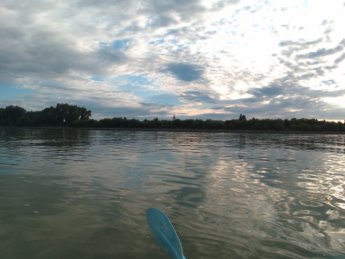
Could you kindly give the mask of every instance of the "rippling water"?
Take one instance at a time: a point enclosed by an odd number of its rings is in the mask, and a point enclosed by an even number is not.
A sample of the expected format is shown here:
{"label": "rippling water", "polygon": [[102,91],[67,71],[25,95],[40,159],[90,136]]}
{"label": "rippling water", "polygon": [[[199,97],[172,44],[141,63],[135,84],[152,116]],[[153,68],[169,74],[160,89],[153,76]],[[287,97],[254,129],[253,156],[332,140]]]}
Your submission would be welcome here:
{"label": "rippling water", "polygon": [[169,215],[179,233],[187,258],[345,258],[345,135],[318,135],[161,132],[109,131],[66,129],[0,129],[0,258],[167,258],[154,243],[146,223],[145,210],[149,207],[159,207]]}

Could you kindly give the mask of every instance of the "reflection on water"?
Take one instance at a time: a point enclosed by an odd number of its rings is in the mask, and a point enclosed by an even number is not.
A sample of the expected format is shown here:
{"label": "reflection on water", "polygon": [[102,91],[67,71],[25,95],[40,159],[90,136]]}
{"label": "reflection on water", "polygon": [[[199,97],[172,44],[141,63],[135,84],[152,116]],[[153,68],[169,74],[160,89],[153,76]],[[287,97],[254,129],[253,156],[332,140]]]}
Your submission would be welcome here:
{"label": "reflection on water", "polygon": [[146,225],[145,210],[149,207],[161,207],[170,217],[179,232],[187,258],[345,258],[345,135],[319,135],[159,132],[109,131],[66,129],[0,129],[0,258],[166,258],[155,244]]}

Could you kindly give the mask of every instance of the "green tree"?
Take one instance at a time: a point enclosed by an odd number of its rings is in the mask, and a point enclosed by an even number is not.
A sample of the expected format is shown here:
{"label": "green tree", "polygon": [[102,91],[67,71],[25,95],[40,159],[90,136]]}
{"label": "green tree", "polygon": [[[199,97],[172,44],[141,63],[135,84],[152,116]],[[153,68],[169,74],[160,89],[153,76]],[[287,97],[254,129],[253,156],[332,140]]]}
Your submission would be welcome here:
{"label": "green tree", "polygon": [[27,111],[23,108],[18,106],[13,106],[12,104],[11,106],[7,106],[5,109],[1,109],[0,114],[0,123],[1,125],[10,126],[14,126],[18,125],[21,119],[25,116],[26,112]]}
{"label": "green tree", "polygon": [[91,111],[90,111],[83,107],[79,107],[75,105],[70,105],[66,103],[64,104],[57,104],[55,108],[57,117],[57,119],[60,125],[67,125],[75,121],[83,120],[87,120],[89,119],[91,115]]}
{"label": "green tree", "polygon": [[63,104],[59,104],[59,103],[55,106],[57,107],[52,107],[46,108],[42,111],[41,118],[41,123],[45,125],[52,125],[67,126],[73,123],[80,121],[88,121],[91,116],[91,111],[90,111],[83,107],[79,107],[75,105]]}

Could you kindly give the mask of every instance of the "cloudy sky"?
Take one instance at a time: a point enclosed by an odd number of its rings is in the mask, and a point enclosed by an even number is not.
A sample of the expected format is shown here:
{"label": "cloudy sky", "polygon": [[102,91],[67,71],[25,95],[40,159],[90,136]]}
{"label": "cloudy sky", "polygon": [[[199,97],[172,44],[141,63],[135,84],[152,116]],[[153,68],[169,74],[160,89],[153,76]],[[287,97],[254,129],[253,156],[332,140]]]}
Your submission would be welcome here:
{"label": "cloudy sky", "polygon": [[284,0],[280,1],[228,0],[32,0],[15,1],[11,0],[0,0],[0,108],[11,104],[21,106],[28,110],[39,110],[57,103],[66,103],[80,105],[91,109],[94,118],[122,116],[140,118],[171,118],[174,114],[178,117],[225,119],[237,118],[241,112],[248,117],[269,118],[311,117],[320,119],[345,120],[345,0]]}

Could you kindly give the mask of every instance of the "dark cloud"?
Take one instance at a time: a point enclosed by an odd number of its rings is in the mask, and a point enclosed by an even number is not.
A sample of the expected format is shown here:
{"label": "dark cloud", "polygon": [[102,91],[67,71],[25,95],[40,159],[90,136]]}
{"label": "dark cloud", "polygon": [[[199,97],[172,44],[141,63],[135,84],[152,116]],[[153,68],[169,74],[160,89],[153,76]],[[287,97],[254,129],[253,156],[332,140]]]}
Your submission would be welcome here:
{"label": "dark cloud", "polygon": [[332,55],[339,52],[343,50],[343,46],[341,45],[339,45],[334,48],[327,49],[325,48],[319,49],[316,51],[305,54],[297,55],[297,58],[304,58],[311,59],[320,58],[325,56]]}
{"label": "dark cloud", "polygon": [[247,92],[252,95],[253,95],[257,98],[266,97],[272,97],[280,95],[284,92],[284,88],[283,90],[282,87],[278,86],[267,86],[269,87],[255,88],[251,89]]}
{"label": "dark cloud", "polygon": [[212,97],[208,92],[202,91],[198,91],[195,90],[191,91],[186,91],[182,94],[182,98],[185,100],[194,102],[211,103],[216,103],[220,100],[218,98]]}
{"label": "dark cloud", "polygon": [[321,82],[327,85],[332,85],[337,83],[333,80],[325,80],[327,81],[323,81]]}
{"label": "dark cloud", "polygon": [[[86,8],[101,17],[111,17],[108,22],[112,23],[111,20],[114,20],[120,23],[131,21],[131,25],[126,27],[126,31],[130,30],[131,31],[154,29],[168,26],[177,23],[178,21],[187,21],[193,19],[198,15],[206,11],[205,9],[199,0],[191,0],[187,1],[181,0],[157,1],[153,0],[140,1],[132,0],[76,0],[72,2],[76,8]],[[139,23],[137,19],[140,15],[144,15],[149,19],[144,29]],[[117,26],[114,23],[112,25]]]}
{"label": "dark cloud", "polygon": [[302,51],[313,47],[318,45],[322,43],[325,40],[322,38],[318,38],[318,39],[310,41],[303,41],[305,40],[297,41],[283,41],[279,43],[280,47],[283,47],[284,49],[282,52],[283,55],[290,58],[292,56],[302,50]]}
{"label": "dark cloud", "polygon": [[31,77],[35,79],[51,78],[63,76],[72,71],[101,74],[104,73],[109,65],[126,61],[126,55],[122,52],[115,49],[110,46],[101,46],[97,49],[88,53],[82,52],[70,41],[60,36],[47,31],[40,30],[27,32],[26,30],[11,31],[0,25],[0,81],[4,82],[24,77]]}
{"label": "dark cloud", "polygon": [[175,18],[168,14],[163,15],[164,14],[159,15],[155,15],[150,18],[148,24],[146,25],[152,28],[155,28],[166,27],[173,24],[177,23],[177,21]]}
{"label": "dark cloud", "polygon": [[133,1],[129,0],[72,0],[71,2],[75,5],[79,6],[80,7],[85,7],[96,8],[94,7],[103,8],[110,8],[114,6],[118,6],[122,7],[127,6],[125,5],[131,6],[133,5]]}
{"label": "dark cloud", "polygon": [[168,14],[172,12],[176,13],[181,19],[186,20],[190,20],[193,16],[197,14],[206,11],[199,0],[188,0],[190,1],[181,0],[159,1],[151,0],[149,1],[143,1],[142,7],[140,11],[147,14],[155,14],[164,15]]}
{"label": "dark cloud", "polygon": [[345,94],[345,90],[332,91],[320,90],[313,90],[309,88],[295,85],[290,85],[286,79],[282,78],[281,80],[277,80],[274,84],[261,88],[251,89],[247,92],[254,96],[252,97],[229,102],[230,108],[225,108],[225,112],[231,112],[235,114],[243,113],[250,117],[268,117],[290,118],[294,117],[319,118],[322,116],[326,119],[331,113],[337,114],[336,119],[342,119],[341,114],[336,107],[332,107],[321,99],[327,97],[337,97]]}
{"label": "dark cloud", "polygon": [[115,63],[123,63],[127,61],[128,59],[124,52],[116,48],[112,45],[101,45],[101,46],[98,50],[93,53],[89,53],[95,58],[96,63],[98,61],[102,63],[110,64]]}
{"label": "dark cloud", "polygon": [[[224,1],[219,1],[214,4],[213,7],[214,10],[220,10],[222,9],[228,5],[232,5],[237,4],[241,1],[239,0],[222,0]],[[250,8],[249,6],[248,8]]]}
{"label": "dark cloud", "polygon": [[169,63],[164,71],[171,73],[173,76],[180,80],[185,82],[189,82],[196,81],[202,79],[203,72],[203,68],[201,66],[193,64],[185,63]]}
{"label": "dark cloud", "polygon": [[30,32],[30,36],[24,31],[16,31],[16,33],[11,32],[11,35],[8,35],[6,30],[0,27],[0,74],[0,80],[4,80],[4,77],[11,76],[19,77],[26,76],[50,75],[50,76],[64,73],[72,67],[75,63],[83,57],[80,55],[69,46],[61,43],[63,40],[47,32]]}
{"label": "dark cloud", "polygon": [[303,48],[311,46],[313,46],[322,42],[324,40],[321,38],[318,39],[310,41],[292,41],[288,40],[286,41],[282,41],[278,44],[283,47],[288,46],[294,46],[298,47]]}
{"label": "dark cloud", "polygon": [[335,59],[334,63],[337,64],[341,63],[344,59],[345,61],[345,53],[341,54],[337,59]]}
{"label": "dark cloud", "polygon": [[[322,39],[318,39],[314,41],[306,41],[308,42],[302,41],[301,42],[285,41],[280,43],[280,46],[284,48],[283,52],[282,50],[283,57],[290,59],[292,56],[297,62],[295,67],[304,67],[309,66],[316,65],[320,64],[320,60],[321,58],[343,52],[345,45],[345,38],[341,41],[333,48],[326,48],[322,47],[315,51],[309,51],[309,49],[322,44],[324,40]],[[304,62],[303,59],[308,59],[311,61]],[[290,64],[287,61],[286,64]],[[307,53],[304,52],[308,51]]]}
{"label": "dark cloud", "polygon": [[[292,84],[299,85],[302,80],[306,81],[311,79],[322,78],[330,72],[334,71],[339,63],[345,59],[344,46],[345,48],[345,40],[342,40],[332,48],[328,48],[324,45],[327,40],[328,35],[324,35],[324,37],[311,41],[284,41],[280,43],[282,50],[281,54],[278,58],[281,64],[285,65],[286,71],[285,80]],[[329,85],[333,87],[337,85],[336,83]],[[327,26],[329,23],[324,22]],[[337,53],[339,57],[336,57]]]}

